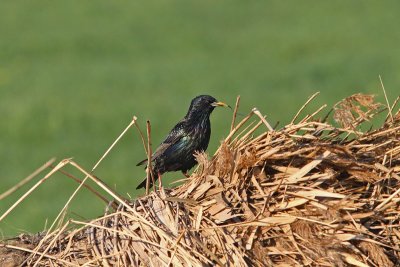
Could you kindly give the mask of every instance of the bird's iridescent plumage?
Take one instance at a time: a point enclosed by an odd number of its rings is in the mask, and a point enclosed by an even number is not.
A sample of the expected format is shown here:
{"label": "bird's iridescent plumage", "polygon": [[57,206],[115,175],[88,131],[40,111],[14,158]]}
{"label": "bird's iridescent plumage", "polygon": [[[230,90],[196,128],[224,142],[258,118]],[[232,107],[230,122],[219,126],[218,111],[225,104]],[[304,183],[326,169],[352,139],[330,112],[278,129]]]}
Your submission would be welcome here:
{"label": "bird's iridescent plumage", "polygon": [[[206,95],[202,95],[194,98],[185,117],[177,123],[164,140],[155,151],[152,156],[152,169],[153,177],[156,179],[165,172],[176,171],[181,171],[185,173],[193,167],[196,163],[194,155],[195,152],[205,151],[207,149],[210,139],[211,129],[209,117],[216,106],[227,106],[225,103],[219,102],[213,97]],[[137,189],[145,187],[146,183],[145,179],[137,188]],[[143,160],[137,165],[147,164],[147,160]]]}

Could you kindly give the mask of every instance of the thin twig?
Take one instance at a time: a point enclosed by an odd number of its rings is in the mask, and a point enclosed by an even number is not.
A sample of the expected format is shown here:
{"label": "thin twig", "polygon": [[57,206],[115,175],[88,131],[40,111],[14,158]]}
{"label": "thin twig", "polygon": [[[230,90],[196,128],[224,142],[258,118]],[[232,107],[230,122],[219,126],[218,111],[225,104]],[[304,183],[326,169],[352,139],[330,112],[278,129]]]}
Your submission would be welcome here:
{"label": "thin twig", "polygon": [[37,188],[49,178],[53,174],[60,168],[61,168],[67,164],[67,161],[63,160],[65,161],[62,161],[57,165],[55,169],[51,170],[45,177],[40,180],[32,187],[25,193],[5,212],[4,212],[0,218],[0,222],[1,221],[17,206],[29,195]]}
{"label": "thin twig", "polygon": [[153,172],[152,167],[152,157],[151,138],[151,125],[149,120],[148,119],[146,123],[147,135],[147,167],[146,172],[147,176],[146,177],[146,195],[150,194],[149,193],[150,187],[150,183],[151,181],[153,182],[153,186],[155,189],[155,184]]}
{"label": "thin twig", "polygon": [[385,97],[386,103],[388,110],[388,115],[390,116],[391,120],[392,123],[393,121],[392,109],[388,99],[384,85],[380,74],[379,77],[379,78],[383,92]]}
{"label": "thin twig", "polygon": [[129,129],[136,123],[137,118],[135,115],[132,120],[129,124],[117,138],[106,151],[103,155],[97,162],[92,169],[92,173],[94,171],[101,162],[108,154],[115,145]]}
{"label": "thin twig", "polygon": [[300,114],[311,101],[318,95],[319,95],[319,92],[317,92],[313,94],[299,110],[294,117],[290,123],[291,124],[293,124],[297,118]]}
{"label": "thin twig", "polygon": [[237,97],[235,106],[232,119],[230,130],[231,131],[233,130],[235,126],[235,122],[237,115],[238,110],[240,101],[240,95],[237,96]]}
{"label": "thin twig", "polygon": [[[139,133],[139,135],[141,139],[146,155],[148,154],[147,145],[147,141],[146,143],[144,135],[138,123],[135,123],[135,126]],[[134,117],[135,119],[137,118],[135,117]]]}
{"label": "thin twig", "polygon": [[43,165],[36,170],[31,174],[18,183],[14,186],[5,192],[0,195],[0,201],[2,200],[13,193],[21,187],[27,183],[39,174],[44,170],[49,167],[54,163],[55,159],[56,158],[52,158]]}
{"label": "thin twig", "polygon": [[[90,185],[83,183],[83,180],[76,177],[62,169],[59,169],[58,173],[59,172],[64,175],[71,179],[80,184],[84,184],[82,185],[105,203],[108,204],[109,204],[109,200],[92,187]],[[49,167],[54,168],[55,168],[54,164]]]}
{"label": "thin twig", "polygon": [[267,121],[265,118],[257,108],[253,108],[253,110],[252,110],[254,114],[256,114],[267,127],[269,131],[273,132],[274,130],[271,126]]}

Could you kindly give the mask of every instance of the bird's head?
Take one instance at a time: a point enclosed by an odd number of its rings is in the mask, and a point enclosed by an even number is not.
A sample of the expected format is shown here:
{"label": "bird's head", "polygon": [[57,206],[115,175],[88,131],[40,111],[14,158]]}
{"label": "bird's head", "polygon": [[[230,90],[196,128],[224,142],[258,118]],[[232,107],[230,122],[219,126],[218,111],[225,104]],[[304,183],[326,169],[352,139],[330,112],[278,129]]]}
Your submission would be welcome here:
{"label": "bird's head", "polygon": [[203,115],[207,115],[209,116],[216,106],[217,107],[230,107],[230,106],[222,102],[217,101],[214,97],[207,95],[201,95],[194,98],[191,103],[187,116],[191,117],[195,117]]}

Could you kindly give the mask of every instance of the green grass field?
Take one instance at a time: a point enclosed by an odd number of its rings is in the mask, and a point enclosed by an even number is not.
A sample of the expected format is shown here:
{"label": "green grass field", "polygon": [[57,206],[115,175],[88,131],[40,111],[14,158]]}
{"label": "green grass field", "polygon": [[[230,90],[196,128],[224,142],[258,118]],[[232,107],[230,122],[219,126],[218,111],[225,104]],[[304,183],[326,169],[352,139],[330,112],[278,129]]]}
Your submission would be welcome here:
{"label": "green grass field", "polygon": [[[343,98],[356,92],[375,93],[380,101],[384,101],[378,77],[381,74],[391,101],[398,95],[400,82],[400,35],[398,31],[400,1],[352,1],[284,1],[197,1],[148,1],[144,2],[108,1],[1,1],[0,6],[0,141],[0,193],[14,185],[53,156],[59,160],[71,157],[89,171],[134,115],[138,117],[143,129],[147,118],[152,122],[153,145],[157,145],[176,122],[184,115],[193,96],[206,93],[233,105],[238,94],[242,97],[241,112],[246,113],[253,107],[258,107],[268,118],[271,123],[288,121],[309,96],[319,90],[321,94],[312,108],[326,103],[331,105]],[[78,184],[58,173],[45,183],[0,223],[0,237],[43,230],[55,217]],[[144,193],[134,189],[145,174],[143,169],[135,166],[145,155],[137,133],[131,129],[94,173],[123,195],[135,196]],[[92,218],[102,213],[105,205],[83,189],[69,208],[68,216],[83,219]],[[214,153],[219,141],[228,133],[232,111],[221,109],[212,114],[213,135],[208,153]],[[0,203],[1,214],[39,179],[42,175]],[[84,177],[71,167],[65,168],[79,177]]]}

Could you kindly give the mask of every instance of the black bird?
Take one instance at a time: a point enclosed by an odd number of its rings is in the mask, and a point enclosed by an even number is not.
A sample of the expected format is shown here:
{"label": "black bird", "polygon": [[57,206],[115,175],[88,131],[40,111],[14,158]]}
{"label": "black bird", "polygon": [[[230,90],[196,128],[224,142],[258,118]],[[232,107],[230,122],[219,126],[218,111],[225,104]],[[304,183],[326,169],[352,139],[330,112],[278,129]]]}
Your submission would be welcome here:
{"label": "black bird", "polygon": [[[155,180],[160,179],[161,186],[161,175],[166,172],[175,171],[181,171],[186,176],[188,171],[197,163],[193,153],[207,150],[210,138],[211,130],[210,122],[209,118],[214,108],[219,106],[230,107],[222,102],[218,102],[214,97],[207,95],[201,95],[196,97],[192,100],[188,111],[185,117],[177,123],[167,136],[164,141],[160,144],[151,157],[152,161],[152,173]],[[137,189],[146,187],[146,179],[138,185]],[[147,164],[147,158],[137,164],[137,166]]]}

